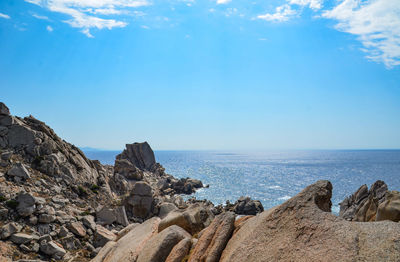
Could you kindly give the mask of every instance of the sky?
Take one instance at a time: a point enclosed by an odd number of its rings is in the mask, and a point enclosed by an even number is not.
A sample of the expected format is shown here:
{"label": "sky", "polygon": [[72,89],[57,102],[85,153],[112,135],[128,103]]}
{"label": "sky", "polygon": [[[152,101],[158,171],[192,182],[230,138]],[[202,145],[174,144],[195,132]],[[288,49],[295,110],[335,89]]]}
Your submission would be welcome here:
{"label": "sky", "polygon": [[128,143],[148,141],[155,150],[259,150],[282,149],[379,149],[400,148],[400,0],[263,0],[1,0],[0,5],[0,101],[7,103],[13,115],[24,116],[31,115],[45,122],[55,130],[60,137],[78,146],[118,150]]}

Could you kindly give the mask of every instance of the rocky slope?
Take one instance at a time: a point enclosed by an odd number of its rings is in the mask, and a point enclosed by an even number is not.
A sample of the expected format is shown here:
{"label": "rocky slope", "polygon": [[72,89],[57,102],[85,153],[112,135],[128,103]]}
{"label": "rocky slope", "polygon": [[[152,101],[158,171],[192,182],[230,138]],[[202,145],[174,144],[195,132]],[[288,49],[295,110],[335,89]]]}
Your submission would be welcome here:
{"label": "rocky slope", "polygon": [[[115,158],[115,166],[104,166],[98,161],[88,159],[80,149],[58,137],[53,130],[44,123],[31,116],[23,118],[11,115],[9,110],[5,104],[0,103],[0,255],[0,261],[12,261],[28,259],[42,261],[56,260],[71,261],[87,261],[94,257],[107,243],[112,243],[123,238],[138,224],[157,216],[167,219],[162,222],[166,225],[172,221],[179,220],[182,226],[191,233],[198,232],[210,224],[215,215],[223,211],[222,207],[216,208],[209,201],[198,201],[194,199],[185,202],[179,194],[190,194],[203,186],[201,181],[188,178],[178,179],[166,173],[161,165],[156,162],[154,154],[148,143],[127,144],[125,150]],[[261,209],[253,210],[253,201],[247,200],[247,210],[254,213]],[[184,228],[176,230],[183,235]],[[175,235],[175,230],[170,234]]]}

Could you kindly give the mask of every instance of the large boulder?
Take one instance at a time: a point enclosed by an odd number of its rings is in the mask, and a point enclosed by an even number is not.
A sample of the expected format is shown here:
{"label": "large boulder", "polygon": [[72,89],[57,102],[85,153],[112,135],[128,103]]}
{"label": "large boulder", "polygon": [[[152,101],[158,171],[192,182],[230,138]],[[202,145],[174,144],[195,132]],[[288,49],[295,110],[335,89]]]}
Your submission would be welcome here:
{"label": "large boulder", "polygon": [[339,216],[347,220],[352,221],[366,222],[371,221],[375,221],[376,211],[379,204],[383,202],[388,188],[384,181],[379,180],[372,184],[370,190],[366,185],[361,186],[355,193],[343,200],[340,204],[340,211]]}
{"label": "large boulder", "polygon": [[192,251],[188,261],[191,262],[199,262],[204,261],[215,262],[219,261],[221,255],[232,234],[234,229],[235,215],[233,212],[226,212],[217,216],[209,226],[202,233],[193,251]]}
{"label": "large boulder", "polygon": [[131,216],[140,218],[144,219],[149,217],[153,208],[153,195],[151,186],[145,182],[136,182],[132,189],[130,194],[125,200],[125,206],[128,212]]}
{"label": "large boulder", "polygon": [[25,217],[30,216],[35,210],[35,199],[31,194],[23,192],[24,193],[20,193],[17,198],[18,205],[17,207],[17,211],[20,216]]}
{"label": "large boulder", "polygon": [[380,204],[377,209],[376,220],[377,221],[390,220],[395,222],[399,222],[400,220],[400,192],[396,191],[389,191],[386,193],[386,197],[385,201]]}
{"label": "large boulder", "polygon": [[174,225],[164,230],[160,233],[152,237],[146,244],[139,256],[137,262],[146,262],[161,261],[165,261],[168,256],[175,245],[179,243],[183,239],[192,237],[191,235],[183,229],[178,226]]}
{"label": "large boulder", "polygon": [[329,181],[319,181],[314,184],[310,185],[297,195],[279,206],[275,207],[247,220],[229,241],[221,257],[220,262],[253,261],[383,261],[400,261],[400,224],[388,221],[371,223],[351,222],[330,213],[331,204],[332,186]]}
{"label": "large boulder", "polygon": [[210,224],[214,217],[214,215],[207,206],[197,203],[184,210],[186,211],[177,210],[170,212],[166,217],[162,219],[159,225],[158,231],[160,232],[166,228],[170,227],[172,225],[176,225],[181,227],[190,233],[195,234],[199,232]]}
{"label": "large boulder", "polygon": [[138,257],[146,243],[153,235],[157,234],[157,230],[160,219],[155,217],[145,221],[145,222],[132,228],[132,230],[127,233],[118,240],[117,242],[113,241],[108,242],[100,251],[96,257],[91,262],[136,262]]}
{"label": "large boulder", "polygon": [[17,163],[13,165],[13,166],[9,171],[8,169],[7,175],[13,177],[17,177],[22,179],[26,179],[30,178],[30,174],[28,170],[27,169],[24,164],[21,163]]}
{"label": "large boulder", "polygon": [[[135,167],[141,170],[146,170],[151,171],[153,167],[156,163],[154,153],[153,151],[147,142],[143,142],[145,143],[140,143],[126,144],[126,148],[121,154],[117,155],[115,164],[118,168],[123,164],[118,160],[123,160],[123,159],[127,160]],[[123,163],[124,166],[127,163]]]}
{"label": "large boulder", "polygon": [[189,252],[192,245],[192,243],[191,238],[186,238],[182,240],[177,244],[176,244],[174,248],[173,248],[165,261],[166,262],[181,262],[186,257]]}
{"label": "large boulder", "polygon": [[109,241],[115,241],[117,237],[115,234],[107,229],[100,225],[97,225],[94,237],[94,239],[93,243],[95,247],[102,247],[106,245]]}

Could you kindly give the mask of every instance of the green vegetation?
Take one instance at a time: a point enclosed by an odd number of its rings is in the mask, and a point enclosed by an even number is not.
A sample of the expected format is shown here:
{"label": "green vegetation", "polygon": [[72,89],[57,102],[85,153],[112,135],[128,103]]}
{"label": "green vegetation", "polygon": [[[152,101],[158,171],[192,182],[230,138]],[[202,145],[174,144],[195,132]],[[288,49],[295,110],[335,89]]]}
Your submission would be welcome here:
{"label": "green vegetation", "polygon": [[87,190],[83,187],[82,186],[78,186],[78,193],[80,196],[84,196],[88,195],[88,194]]}
{"label": "green vegetation", "polygon": [[97,194],[99,189],[101,188],[97,185],[95,184],[93,184],[90,186],[90,190],[95,193]]}
{"label": "green vegetation", "polygon": [[0,202],[3,202],[7,200],[4,196],[0,196]]}

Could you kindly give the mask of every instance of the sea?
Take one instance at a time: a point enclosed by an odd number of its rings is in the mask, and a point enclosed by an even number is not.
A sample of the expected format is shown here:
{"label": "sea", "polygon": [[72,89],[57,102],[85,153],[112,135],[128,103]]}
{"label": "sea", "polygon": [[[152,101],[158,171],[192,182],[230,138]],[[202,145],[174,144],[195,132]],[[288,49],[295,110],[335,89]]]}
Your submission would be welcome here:
{"label": "sea", "polygon": [[[307,186],[321,179],[330,181],[333,185],[332,212],[337,215],[339,211],[339,204],[343,199],[356,191],[361,185],[365,184],[369,186],[377,180],[385,181],[390,190],[400,190],[400,150],[297,150],[293,151],[234,152],[214,151],[155,151],[156,160],[165,167],[167,173],[179,178],[188,177],[199,179],[210,188],[199,189],[194,195],[184,197],[195,197],[199,199],[207,199],[216,204],[225,204],[228,199],[232,203],[242,196],[247,196],[262,202],[265,210],[284,202],[298,193]],[[114,164],[115,157],[121,151],[83,150],[88,158],[98,160],[104,164]]]}

